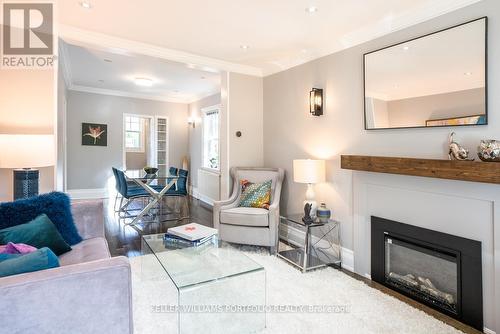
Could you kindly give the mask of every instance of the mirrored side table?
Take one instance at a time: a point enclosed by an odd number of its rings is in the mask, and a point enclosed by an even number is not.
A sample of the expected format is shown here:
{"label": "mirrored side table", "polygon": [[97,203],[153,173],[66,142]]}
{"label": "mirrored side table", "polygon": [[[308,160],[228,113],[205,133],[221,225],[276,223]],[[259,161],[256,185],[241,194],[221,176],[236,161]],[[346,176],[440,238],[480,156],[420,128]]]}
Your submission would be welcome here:
{"label": "mirrored side table", "polygon": [[311,225],[306,225],[302,220],[303,214],[294,214],[296,215],[281,216],[279,226],[279,239],[277,256],[288,262],[299,269],[303,272],[327,266],[332,266],[341,267],[340,222],[332,219],[321,222],[317,219]]}

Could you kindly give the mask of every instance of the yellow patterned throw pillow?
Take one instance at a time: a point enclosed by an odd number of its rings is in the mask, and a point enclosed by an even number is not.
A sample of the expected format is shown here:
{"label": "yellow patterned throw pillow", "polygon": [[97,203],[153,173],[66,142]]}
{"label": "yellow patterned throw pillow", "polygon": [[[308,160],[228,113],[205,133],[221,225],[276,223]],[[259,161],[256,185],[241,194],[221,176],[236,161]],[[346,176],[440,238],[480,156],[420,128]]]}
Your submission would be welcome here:
{"label": "yellow patterned throw pillow", "polygon": [[252,183],[247,180],[240,180],[241,192],[240,198],[239,207],[249,207],[269,209],[270,204],[272,180],[267,181],[262,183]]}

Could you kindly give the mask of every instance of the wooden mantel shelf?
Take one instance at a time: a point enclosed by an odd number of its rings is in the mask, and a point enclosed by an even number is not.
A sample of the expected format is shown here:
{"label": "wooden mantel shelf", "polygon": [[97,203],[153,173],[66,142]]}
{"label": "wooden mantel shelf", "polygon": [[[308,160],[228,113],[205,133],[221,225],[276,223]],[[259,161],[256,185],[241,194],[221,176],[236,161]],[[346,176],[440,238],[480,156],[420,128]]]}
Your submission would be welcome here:
{"label": "wooden mantel shelf", "polygon": [[392,157],[365,156],[353,155],[341,155],[341,168],[360,171],[395,174],[426,177],[466,181],[497,184],[500,184],[500,163],[492,162],[470,161],[458,161],[427,159]]}

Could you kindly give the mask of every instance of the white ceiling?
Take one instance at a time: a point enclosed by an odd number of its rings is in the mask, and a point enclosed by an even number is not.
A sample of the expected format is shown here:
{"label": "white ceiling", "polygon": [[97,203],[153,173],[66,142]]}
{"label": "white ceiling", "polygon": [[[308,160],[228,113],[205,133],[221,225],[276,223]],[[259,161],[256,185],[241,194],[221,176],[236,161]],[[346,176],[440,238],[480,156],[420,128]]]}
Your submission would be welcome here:
{"label": "white ceiling", "polygon": [[369,54],[365,57],[366,75],[365,80],[367,96],[373,97],[387,101],[459,91],[477,88],[484,88],[485,82],[485,24],[483,19],[469,24],[411,41]]}
{"label": "white ceiling", "polygon": [[[426,20],[480,0],[272,0],[221,0],[211,1],[189,0],[89,0],[93,8],[85,9],[80,6],[80,0],[58,0],[59,21],[62,25],[156,46],[185,52],[214,59],[255,68],[263,75],[268,75],[397,30]],[[305,11],[308,6],[316,6],[319,10],[311,15]],[[246,51],[240,45],[249,45]]]}
{"label": "white ceiling", "polygon": [[[182,103],[190,103],[220,91],[220,73],[203,71],[184,64],[152,57],[127,54],[114,53],[77,46],[62,42],[61,46],[65,76],[68,83],[69,89],[114,95],[136,97]],[[153,82],[152,87],[136,86],[134,79],[139,78],[150,78]]]}

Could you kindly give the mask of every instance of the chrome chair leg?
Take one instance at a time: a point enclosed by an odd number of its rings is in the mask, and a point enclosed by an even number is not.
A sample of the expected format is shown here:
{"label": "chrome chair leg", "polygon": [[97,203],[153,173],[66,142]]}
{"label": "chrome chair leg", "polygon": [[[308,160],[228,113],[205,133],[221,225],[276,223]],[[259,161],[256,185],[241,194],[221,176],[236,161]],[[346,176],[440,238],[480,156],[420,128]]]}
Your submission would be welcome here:
{"label": "chrome chair leg", "polygon": [[117,205],[119,194],[117,191],[115,198],[114,205],[114,212],[118,212],[120,210],[116,208]]}

